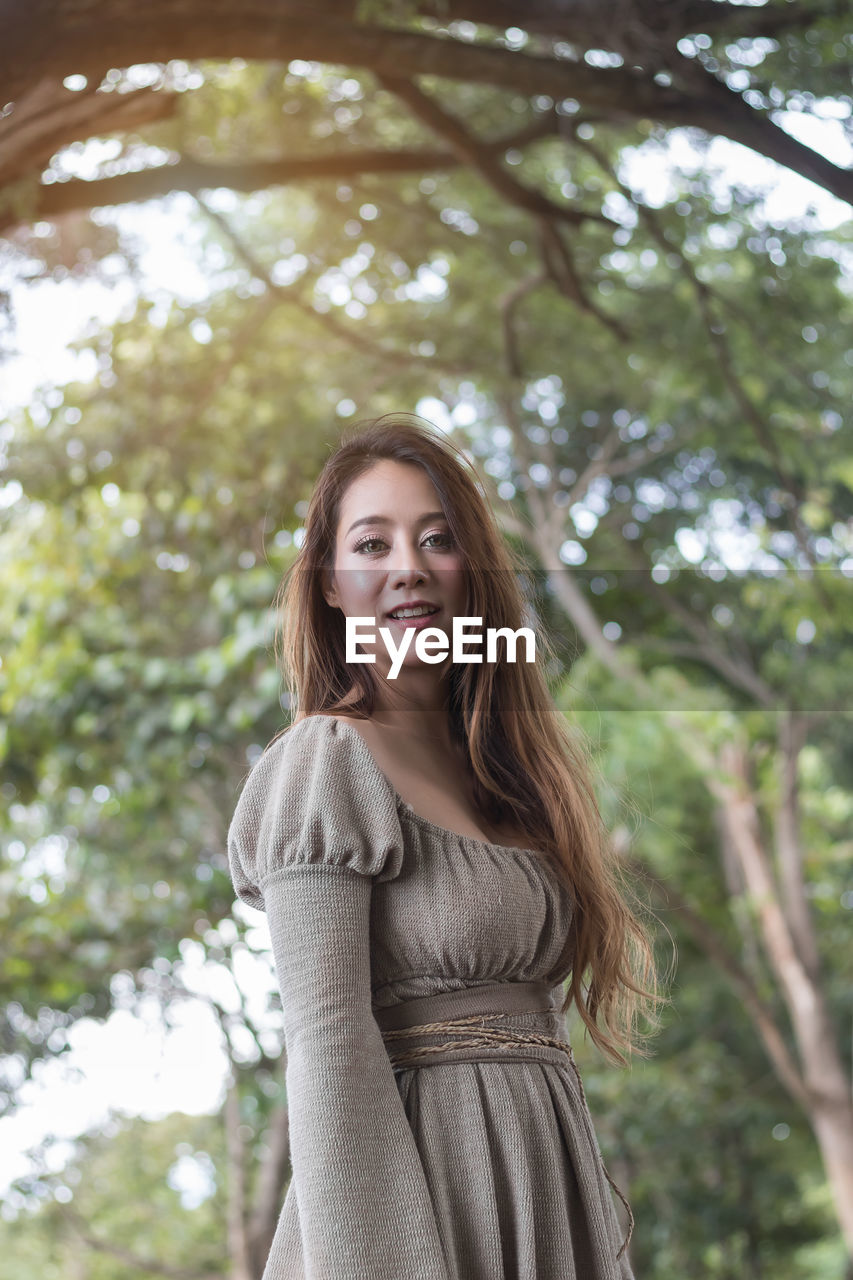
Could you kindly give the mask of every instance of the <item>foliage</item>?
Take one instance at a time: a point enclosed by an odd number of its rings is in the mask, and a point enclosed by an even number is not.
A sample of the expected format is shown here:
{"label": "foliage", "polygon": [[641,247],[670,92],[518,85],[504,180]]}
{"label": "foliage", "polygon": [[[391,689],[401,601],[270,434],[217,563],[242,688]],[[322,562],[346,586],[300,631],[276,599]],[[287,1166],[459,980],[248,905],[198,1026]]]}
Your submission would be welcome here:
{"label": "foliage", "polygon": [[175,1114],[154,1122],[115,1116],[102,1132],[86,1134],[76,1141],[75,1155],[59,1170],[22,1180],[7,1193],[4,1220],[0,1220],[0,1279],[18,1280],[25,1275],[39,1275],[47,1279],[83,1275],[93,1280],[123,1280],[130,1273],[143,1277],[163,1275],[157,1261],[167,1257],[173,1269],[185,1268],[187,1274],[225,1277],[224,1196],[217,1173],[224,1160],[220,1128],[210,1117],[190,1117]]}
{"label": "foliage", "polygon": [[[673,714],[711,745],[746,737],[759,813],[769,831],[778,805],[777,733],[788,712],[812,718],[799,769],[808,898],[818,929],[825,995],[837,1028],[849,1024],[851,871],[851,656],[846,636],[853,474],[843,437],[853,393],[848,227],[829,235],[815,214],[771,223],[761,188],[730,184],[707,164],[672,169],[665,196],[630,187],[630,158],[653,162],[672,136],[659,125],[564,108],[554,128],[504,156],[504,172],[554,202],[590,215],[559,232],[496,189],[484,164],[318,178],[245,196],[219,189],[196,202],[168,199],[176,236],[208,282],[200,300],[153,288],[140,266],[144,256],[117,212],[18,233],[5,253],[9,273],[92,273],[120,255],[136,300],[113,327],[94,327],[79,340],[79,378],[59,388],[46,383],[6,431],[0,528],[2,666],[0,670],[0,909],[6,948],[0,976],[6,1108],[38,1060],[64,1052],[70,1026],[161,984],[165,1008],[178,997],[188,947],[235,976],[241,947],[258,947],[257,932],[235,911],[237,944],[227,943],[233,899],[225,858],[226,826],[247,768],[289,712],[271,656],[271,598],[296,548],[312,480],[343,426],[366,415],[416,407],[448,426],[474,457],[508,534],[531,564],[531,596],[541,623],[556,634],[558,661],[550,676],[558,706],[590,739],[607,822],[645,867],[680,891],[743,964],[791,1038],[766,956],[755,946],[756,904],[732,899],[706,782],[673,730]],[[638,1275],[826,1277],[841,1265],[818,1151],[806,1120],[772,1074],[747,1013],[674,910],[661,912],[657,944],[663,968],[677,944],[677,982],[655,1057],[626,1075],[581,1062],[603,1145],[624,1168],[637,1221],[633,1256]],[[436,147],[429,130],[366,72],[318,64],[200,63],[178,113],[122,140],[115,158],[129,161],[145,145],[221,163],[275,151]],[[163,1179],[176,1142],[198,1143],[224,1169],[217,1122],[173,1117],[84,1141],[72,1202],[95,1235],[131,1252],[225,1272],[221,1193],[184,1213]],[[839,23],[816,17],[814,29],[770,41],[710,38],[702,57],[747,66],[754,92],[800,94],[808,110],[837,87]],[[423,77],[418,85],[482,140],[549,124],[554,101]],[[39,1213],[1,1224],[0,1274],[75,1272],[55,1175]],[[270,1118],[279,1063],[274,1018],[262,1026],[242,1008],[229,1014],[233,1055],[254,1140]],[[578,589],[605,639],[642,674],[642,687],[618,678],[567,616],[565,585]],[[110,1280],[117,1257],[93,1252],[84,1274]],[[255,1182],[265,1155],[258,1143],[250,1154]]]}

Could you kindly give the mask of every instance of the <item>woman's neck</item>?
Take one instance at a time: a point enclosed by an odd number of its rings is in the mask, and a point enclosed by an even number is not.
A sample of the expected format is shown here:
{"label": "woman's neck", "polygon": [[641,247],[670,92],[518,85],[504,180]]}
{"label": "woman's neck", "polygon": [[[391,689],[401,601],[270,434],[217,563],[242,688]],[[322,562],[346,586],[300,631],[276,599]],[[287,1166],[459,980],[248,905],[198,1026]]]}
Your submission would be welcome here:
{"label": "woman's neck", "polygon": [[433,670],[421,671],[402,672],[393,683],[377,671],[377,692],[371,720],[391,731],[422,740],[430,739],[450,750],[453,745],[446,679]]}

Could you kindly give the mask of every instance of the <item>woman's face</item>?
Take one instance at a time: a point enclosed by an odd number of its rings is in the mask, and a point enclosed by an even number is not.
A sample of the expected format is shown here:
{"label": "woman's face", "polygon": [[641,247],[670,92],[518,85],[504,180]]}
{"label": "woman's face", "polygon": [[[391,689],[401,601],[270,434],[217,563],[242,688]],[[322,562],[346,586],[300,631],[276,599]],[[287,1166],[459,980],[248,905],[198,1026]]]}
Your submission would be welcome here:
{"label": "woman's face", "polygon": [[[465,614],[467,585],[462,555],[454,544],[436,489],[426,472],[419,465],[382,459],[349,484],[342,499],[336,535],[333,579],[323,591],[328,604],[341,609],[346,617],[374,618],[378,642],[363,645],[364,652],[376,654],[376,671],[386,674],[391,661],[377,628],[389,627],[395,646],[399,646],[407,628],[439,627],[452,640],[452,618]],[[414,619],[398,619],[391,615],[406,605],[433,605],[435,613]],[[423,665],[415,652],[413,634],[402,669]],[[439,674],[444,663],[429,668]]]}

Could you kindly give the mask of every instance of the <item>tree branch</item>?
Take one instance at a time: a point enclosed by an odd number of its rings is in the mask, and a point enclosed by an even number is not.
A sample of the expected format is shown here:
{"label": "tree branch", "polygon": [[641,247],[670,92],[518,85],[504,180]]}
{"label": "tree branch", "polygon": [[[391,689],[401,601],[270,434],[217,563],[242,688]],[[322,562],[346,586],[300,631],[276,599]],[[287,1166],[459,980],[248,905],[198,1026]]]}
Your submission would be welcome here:
{"label": "tree branch", "polygon": [[778,747],[781,761],[779,802],[776,811],[775,844],[783,906],[799,953],[813,981],[819,981],[820,965],[814,922],[806,894],[803,863],[804,857],[800,824],[798,767],[801,752],[806,743],[809,725],[809,719],[791,710],[783,710],[778,727]]}
{"label": "tree branch", "polygon": [[719,674],[732,687],[746,693],[761,706],[772,707],[777,703],[778,693],[766,683],[752,665],[745,660],[738,661],[718,640],[705,620],[686,607],[662,584],[654,580],[651,565],[638,548],[629,544],[626,550],[636,569],[643,574],[644,590],[654,596],[670,616],[677,621],[696,642],[696,656]]}
{"label": "tree branch", "polygon": [[378,361],[406,366],[424,365],[432,370],[440,370],[454,374],[471,373],[469,364],[458,365],[432,357],[420,356],[393,348],[367,337],[360,331],[339,321],[330,313],[320,311],[298,294],[293,286],[276,285],[269,273],[223,215],[197,197],[198,203],[208,216],[227,236],[239,257],[254,277],[263,283],[272,296],[295,307],[318,323],[337,339]]}
{"label": "tree branch", "polygon": [[[219,187],[249,193],[275,186],[320,179],[340,179],[372,174],[418,173],[456,168],[460,161],[450,153],[433,150],[406,149],[397,151],[367,149],[275,160],[242,163],[205,163],[184,157],[176,163],[156,166],[125,174],[95,179],[77,179],[40,185],[35,189],[32,218],[48,219],[76,210],[159,198],[179,190],[194,194]],[[13,225],[9,211],[0,215],[3,226]]]}
{"label": "tree branch", "polygon": [[[461,160],[451,151],[421,148],[385,149],[365,148],[236,164],[202,162],[184,156],[175,163],[150,167],[130,173],[94,179],[76,179],[35,186],[26,217],[48,219],[72,211],[158,198],[179,190],[193,194],[218,187],[249,193],[275,186],[321,179],[356,178],[370,174],[378,175],[446,171],[459,167]],[[498,155],[511,148],[522,149],[532,142],[559,132],[560,120],[554,115],[544,115],[511,134],[480,142],[484,153]],[[13,224],[23,216],[3,207],[0,197],[0,230]],[[0,194],[2,198],[2,174],[0,170]],[[601,218],[600,214],[590,213],[590,218]],[[162,91],[150,95],[156,99]],[[65,137],[61,145],[73,139]]]}
{"label": "tree branch", "polygon": [[[531,515],[531,526],[526,532],[526,538],[546,567],[549,583],[560,604],[588,647],[616,677],[633,684],[635,676],[615,645],[605,637],[599,621],[568,568],[553,569],[557,536],[542,494],[534,486],[526,493]],[[532,454],[530,443],[518,414],[513,396],[513,386],[523,380],[513,328],[515,308],[520,300],[533,286],[538,277],[532,276],[526,281],[527,288],[517,286],[505,295],[501,303],[505,349],[504,358],[508,386],[500,393],[500,403],[513,438],[514,459],[517,472],[528,476],[531,464],[537,460]]]}
{"label": "tree branch", "polygon": [[[759,444],[765,452],[780,487],[786,495],[786,519],[806,560],[815,569],[817,565],[807,530],[800,517],[800,506],[807,496],[791,472],[776,442],[772,426],[766,420],[748,392],[736,368],[731,346],[726,336],[726,326],[718,320],[713,309],[717,299],[711,288],[699,278],[679,246],[671,242],[653,210],[635,200],[632,192],[619,179],[613,167],[598,147],[588,141],[575,136],[574,143],[591,155],[620,192],[635,208],[639,217],[665,255],[673,254],[678,261],[678,269],[691,287],[710,343],[715,351],[723,380],[735,404],[751,427]],[[832,612],[833,606],[818,577],[816,588],[827,608]]]}
{"label": "tree branch", "polygon": [[540,236],[540,249],[546,273],[560,292],[571,300],[583,311],[593,316],[604,325],[622,342],[628,341],[628,334],[623,325],[615,318],[601,311],[590,299],[577,269],[571,249],[561,229],[550,220],[543,218],[539,220]]}
{"label": "tree branch", "polygon": [[501,297],[499,304],[504,350],[505,369],[509,377],[514,380],[520,379],[524,376],[515,324],[516,309],[523,298],[547,281],[549,277],[543,269],[524,277]]}
{"label": "tree branch", "polygon": [[135,129],[142,125],[170,118],[175,112],[180,95],[163,90],[141,89],[122,94],[97,92],[93,87],[75,94],[53,80],[45,79],[33,85],[16,105],[14,115],[14,128],[0,132],[0,188],[22,179],[47,164],[52,155],[63,147],[82,138]]}
{"label": "tree branch", "polygon": [[[539,192],[526,186],[504,169],[494,148],[480,142],[449,112],[408,79],[381,74],[376,77],[380,85],[401,100],[421,123],[447,142],[460,163],[472,166],[505,201],[538,217],[578,225],[590,220],[617,225],[599,210],[591,211],[556,204]],[[559,125],[559,117],[553,115],[556,133]]]}
{"label": "tree branch", "polygon": [[696,60],[677,55],[671,64],[674,80],[690,102],[689,114],[676,122],[675,115],[681,115],[683,108],[676,106],[674,114],[668,121],[661,115],[662,122],[689,124],[739,143],[816,183],[847,203],[853,203],[853,170],[844,170],[793,137],[774,122],[768,113],[750,106],[739,93],[730,88]]}
{"label": "tree branch", "polygon": [[[695,69],[683,68],[690,90],[655,82],[654,69],[596,69],[579,60],[537,56],[441,36],[344,22],[335,7],[317,0],[310,10],[293,0],[255,0],[250,14],[236,23],[232,6],[223,0],[206,0],[204,6],[173,5],[170,0],[154,0],[131,11],[100,3],[81,10],[69,0],[38,0],[8,22],[0,58],[0,77],[6,99],[14,102],[42,76],[61,79],[73,72],[95,78],[111,67],[141,62],[243,58],[262,61],[302,59],[362,68],[380,75],[410,78],[428,74],[468,83],[488,84],[527,95],[547,94],[558,100],[571,96],[588,108],[605,110],[618,119],[655,119],[667,125],[693,125],[739,142],[820,184],[840,198],[853,203],[853,172],[843,170],[785,133],[708,73],[700,91]],[[4,123],[7,130],[14,119],[14,110]]]}
{"label": "tree branch", "polygon": [[673,46],[679,37],[692,33],[715,33],[730,38],[769,36],[801,27],[816,25],[824,19],[847,18],[850,10],[846,0],[837,0],[821,7],[789,5],[782,9],[775,6],[756,7],[723,3],[718,0],[683,0],[662,5],[659,0],[600,0],[596,3],[555,4],[554,0],[420,0],[416,12],[447,22],[466,20],[503,30],[512,27],[589,47],[593,40],[598,48],[620,51],[625,42],[622,34],[629,14],[633,18],[632,27],[642,24],[648,33],[646,47],[653,41],[662,49]]}
{"label": "tree branch", "polygon": [[754,1020],[769,1058],[778,1078],[794,1101],[809,1113],[809,1096],[798,1066],[775,1022],[772,1010],[761,997],[751,978],[731,953],[726,944],[713,927],[670,883],[661,881],[639,860],[628,858],[626,864],[636,876],[647,884],[663,907],[677,913],[679,921],[684,924],[700,948],[724,975]]}
{"label": "tree branch", "polygon": [[154,1258],[144,1256],[99,1238],[91,1233],[85,1220],[73,1209],[61,1203],[58,1209],[77,1235],[89,1248],[115,1258],[125,1265],[140,1271],[146,1271],[171,1280],[222,1280],[221,1272],[204,1272],[189,1268],[171,1266]]}
{"label": "tree branch", "polygon": [[26,11],[6,22],[6,39],[0,53],[0,76],[6,100],[16,101],[40,77],[61,79],[73,72],[94,80],[111,68],[142,62],[166,63],[178,57],[189,61],[242,59],[287,62],[296,59],[361,67],[380,75],[412,77],[430,75],[536,93],[574,94],[590,106],[648,115],[652,108],[676,110],[683,98],[679,92],[626,70],[601,70],[582,63],[528,54],[421,32],[344,21],[327,0],[317,0],[311,5],[294,0],[254,0],[250,11],[239,21],[229,0],[207,0],[196,9],[192,2],[178,7],[169,0],[154,0],[129,12],[104,0],[97,0],[82,13],[70,0],[35,0]]}

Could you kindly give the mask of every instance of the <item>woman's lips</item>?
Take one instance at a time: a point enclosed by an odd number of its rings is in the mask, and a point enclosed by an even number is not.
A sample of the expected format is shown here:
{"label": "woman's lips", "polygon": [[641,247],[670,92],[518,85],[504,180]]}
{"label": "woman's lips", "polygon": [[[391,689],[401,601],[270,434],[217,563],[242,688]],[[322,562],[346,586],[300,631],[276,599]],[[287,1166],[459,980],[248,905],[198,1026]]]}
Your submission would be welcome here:
{"label": "woman's lips", "polygon": [[433,613],[427,614],[417,617],[399,618],[395,618],[388,615],[388,621],[393,624],[405,628],[411,628],[419,630],[431,625],[437,625],[436,621],[440,616],[442,612],[440,608]]}

